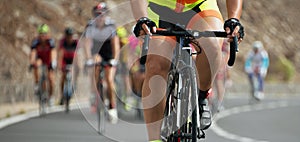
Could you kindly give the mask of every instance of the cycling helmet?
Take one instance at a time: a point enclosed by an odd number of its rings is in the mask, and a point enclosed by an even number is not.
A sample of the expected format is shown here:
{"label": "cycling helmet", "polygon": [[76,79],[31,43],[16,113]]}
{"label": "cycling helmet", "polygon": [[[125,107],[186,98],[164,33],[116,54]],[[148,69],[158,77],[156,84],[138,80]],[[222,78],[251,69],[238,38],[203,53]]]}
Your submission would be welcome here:
{"label": "cycling helmet", "polygon": [[98,5],[94,6],[92,10],[93,14],[95,17],[107,11],[108,9],[107,4],[104,2],[100,2]]}
{"label": "cycling helmet", "polygon": [[68,35],[73,35],[74,34],[74,30],[72,28],[68,27],[65,29],[65,34]]}
{"label": "cycling helmet", "polygon": [[263,47],[263,45],[261,41],[255,41],[252,45],[253,49],[262,49]]}
{"label": "cycling helmet", "polygon": [[37,30],[39,34],[48,33],[50,30],[48,25],[47,24],[43,24],[39,26]]}

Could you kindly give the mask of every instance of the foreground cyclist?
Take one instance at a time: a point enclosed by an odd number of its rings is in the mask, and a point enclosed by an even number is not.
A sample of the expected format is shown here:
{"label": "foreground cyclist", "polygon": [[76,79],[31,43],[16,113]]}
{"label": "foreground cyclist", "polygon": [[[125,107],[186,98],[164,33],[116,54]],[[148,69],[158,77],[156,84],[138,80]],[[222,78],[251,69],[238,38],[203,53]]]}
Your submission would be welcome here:
{"label": "foreground cyclist", "polygon": [[[107,14],[108,10],[107,4],[101,1],[97,6],[93,7],[92,12],[95,18],[87,27],[85,35],[85,48],[87,60],[87,65],[95,61],[96,63],[99,62],[104,61],[109,63],[109,66],[104,68],[105,76],[105,80],[107,84],[107,92],[109,100],[109,109],[108,111],[110,123],[117,123],[118,117],[116,106],[116,97],[114,88],[115,88],[114,78],[116,69],[118,54],[119,54],[120,46],[119,39],[116,33],[116,27],[113,21],[109,18]],[[98,81],[100,73],[100,66],[95,66],[95,81],[93,81],[93,88]],[[95,87],[92,93],[96,94]]]}
{"label": "foreground cyclist", "polygon": [[30,62],[30,68],[34,68],[35,90],[36,92],[38,88],[39,74],[39,67],[42,65],[46,65],[48,68],[47,75],[49,83],[49,88],[48,105],[53,105],[54,103],[54,98],[52,97],[53,93],[54,83],[54,73],[53,69],[55,69],[57,65],[56,57],[57,55],[55,48],[55,42],[53,38],[51,38],[49,34],[50,30],[49,26],[47,24],[43,24],[39,26],[37,30],[39,35],[33,40],[31,45]]}
{"label": "foreground cyclist", "polygon": [[[58,56],[58,65],[62,72],[61,81],[60,83],[61,87],[61,94],[60,105],[63,105],[65,100],[63,92],[64,84],[66,77],[67,72],[66,70],[66,66],[69,65],[73,64],[73,60],[74,58],[77,45],[78,41],[76,41],[78,40],[73,38],[74,31],[72,28],[68,27],[65,30],[65,36],[60,40]],[[77,72],[75,72],[74,80],[76,82]],[[78,69],[77,69],[73,71],[78,71]],[[77,67],[76,65],[75,67]],[[76,83],[74,84],[76,85]]]}
{"label": "foreground cyclist", "polygon": [[[225,29],[228,34],[231,42],[233,36],[238,36],[240,42],[243,37],[243,28],[238,19],[240,18],[242,10],[242,0],[227,0],[227,9],[229,19],[224,23],[218,7],[216,0],[147,0],[131,0],[132,8],[134,16],[137,20],[135,31],[136,36],[147,34],[155,33],[157,24],[159,28],[169,28],[178,23],[187,26],[184,28],[202,31],[209,30],[215,30],[220,31]],[[175,43],[174,39],[163,37],[152,37],[146,63],[146,74],[142,92],[143,98],[144,115],[147,126],[149,142],[150,141],[160,142],[160,133],[161,121],[163,116],[165,104],[165,96],[166,85],[165,80],[170,67],[170,63]],[[199,53],[196,58],[196,67],[198,72],[199,88],[199,101],[200,107],[203,107],[202,117],[201,119],[206,123],[201,123],[201,129],[206,130],[211,124],[211,114],[207,104],[206,98],[209,90],[221,63],[221,47],[223,40],[214,38],[203,38],[196,41],[201,47],[203,52],[197,51]]]}

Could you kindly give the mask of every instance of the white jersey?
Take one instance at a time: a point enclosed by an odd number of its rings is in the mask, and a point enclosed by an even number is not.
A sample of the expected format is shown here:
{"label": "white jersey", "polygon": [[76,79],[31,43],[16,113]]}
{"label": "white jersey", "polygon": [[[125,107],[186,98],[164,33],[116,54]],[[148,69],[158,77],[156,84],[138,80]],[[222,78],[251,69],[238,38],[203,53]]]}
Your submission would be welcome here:
{"label": "white jersey", "polygon": [[90,21],[89,25],[88,25],[85,33],[85,37],[93,40],[92,47],[92,54],[94,54],[98,53],[104,58],[112,58],[112,52],[111,41],[110,41],[112,37],[116,36],[116,27],[114,23],[110,18],[106,18],[105,20],[105,24],[103,28],[99,29],[96,24],[95,20]]}
{"label": "white jersey", "polygon": [[264,75],[265,75],[269,65],[269,59],[268,54],[265,50],[261,50],[256,53],[254,51],[250,51],[247,56],[245,64],[245,69],[247,73],[253,73],[253,71],[257,68],[261,70],[260,72]]}

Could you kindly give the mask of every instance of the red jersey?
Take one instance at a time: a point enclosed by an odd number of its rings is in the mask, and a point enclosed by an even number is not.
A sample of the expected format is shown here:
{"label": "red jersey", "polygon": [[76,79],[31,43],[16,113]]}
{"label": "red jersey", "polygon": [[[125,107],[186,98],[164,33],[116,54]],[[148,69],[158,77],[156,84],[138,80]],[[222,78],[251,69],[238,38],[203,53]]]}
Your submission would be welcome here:
{"label": "red jersey", "polygon": [[45,44],[42,44],[40,40],[40,39],[37,38],[33,40],[31,47],[31,49],[36,49],[37,53],[37,58],[41,59],[44,65],[45,64],[49,66],[51,63],[51,51],[54,47],[55,49],[55,43],[54,39],[51,38],[47,39]]}
{"label": "red jersey", "polygon": [[72,64],[74,56],[75,56],[75,53],[78,41],[74,39],[72,40],[71,44],[68,44],[65,38],[64,38],[62,39],[61,39],[59,47],[60,50],[63,50],[63,65],[68,64]]}

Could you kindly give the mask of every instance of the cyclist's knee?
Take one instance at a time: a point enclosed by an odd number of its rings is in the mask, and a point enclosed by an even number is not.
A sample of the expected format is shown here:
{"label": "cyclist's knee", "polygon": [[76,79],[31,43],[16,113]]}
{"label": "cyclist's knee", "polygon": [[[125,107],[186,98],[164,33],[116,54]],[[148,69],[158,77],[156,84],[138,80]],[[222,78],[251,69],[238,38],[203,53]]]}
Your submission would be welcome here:
{"label": "cyclist's knee", "polygon": [[155,59],[155,57],[153,58],[148,58],[147,60],[146,69],[147,71],[145,72],[152,75],[163,74],[164,74],[168,72],[170,68],[170,63],[171,65],[170,61],[169,61],[165,59]]}

